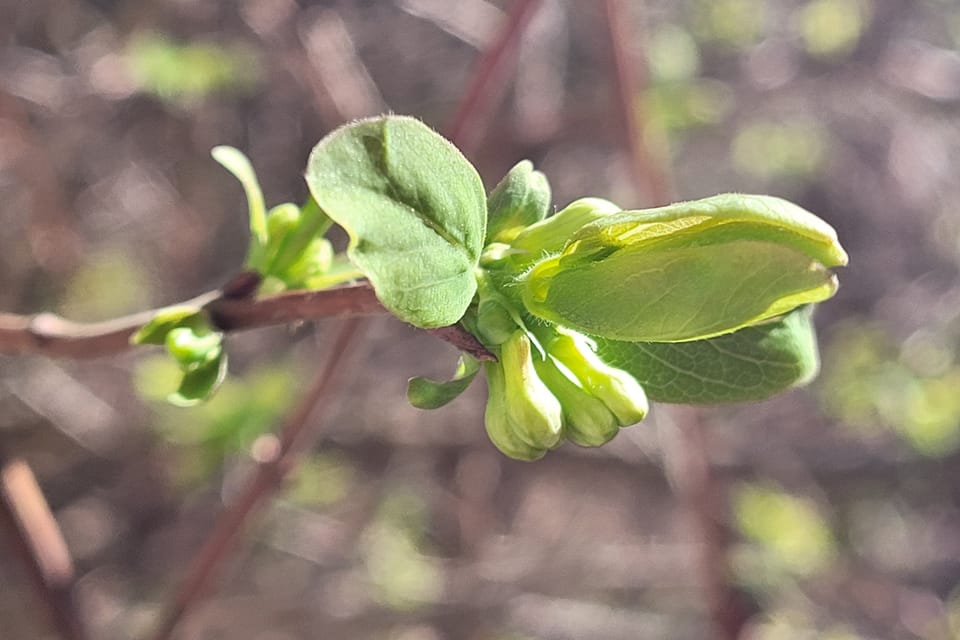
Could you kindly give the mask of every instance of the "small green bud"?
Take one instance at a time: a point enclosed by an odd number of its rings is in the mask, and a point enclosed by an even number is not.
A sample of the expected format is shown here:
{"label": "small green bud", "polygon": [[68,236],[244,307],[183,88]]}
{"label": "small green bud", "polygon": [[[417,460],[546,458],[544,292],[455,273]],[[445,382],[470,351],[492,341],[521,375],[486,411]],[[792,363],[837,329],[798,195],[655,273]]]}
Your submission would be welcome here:
{"label": "small green bud", "polygon": [[506,387],[502,365],[497,362],[485,362],[484,366],[487,378],[488,390],[488,396],[485,413],[485,426],[488,436],[493,444],[503,453],[509,457],[520,460],[531,461],[542,457],[547,449],[532,447],[524,442],[517,436],[507,408],[506,397]]}
{"label": "small green bud", "polygon": [[548,353],[569,369],[586,390],[601,400],[614,415],[622,426],[632,425],[642,420],[648,411],[648,404],[645,392],[636,379],[624,370],[606,364],[595,352],[587,338],[575,332],[558,328],[554,330],[547,329],[538,333]]}
{"label": "small green bud", "polygon": [[167,333],[165,341],[166,349],[182,367],[187,368],[201,364],[217,357],[221,351],[222,333],[212,332],[201,335],[196,334],[190,327],[179,327],[171,330]]}
{"label": "small green bud", "polygon": [[603,402],[588,392],[576,381],[559,368],[552,357],[548,356],[545,360],[535,360],[536,370],[544,382],[561,403],[564,420],[564,435],[574,443],[583,446],[596,447],[608,442],[618,433],[620,425],[618,419]]}
{"label": "small green bud", "polygon": [[538,376],[533,363],[533,355],[530,340],[525,331],[518,329],[500,347],[500,360],[504,373],[507,412],[519,438],[532,447],[546,449],[555,446],[560,440],[562,429],[562,410],[559,402]]}
{"label": "small green bud", "polygon": [[531,161],[524,160],[514,166],[490,193],[487,200],[488,220],[485,245],[494,242],[508,242],[526,227],[543,219],[548,214],[551,202],[551,191],[546,177],[543,173],[534,170]]}
{"label": "small green bud", "polygon": [[583,198],[573,202],[552,216],[528,227],[516,236],[511,243],[514,265],[527,264],[544,256],[560,252],[566,245],[571,236],[585,225],[620,211],[620,207],[609,201],[598,198]]}
{"label": "small green bud", "polygon": [[274,241],[278,241],[284,238],[299,225],[301,216],[300,210],[297,206],[290,203],[274,206],[270,211],[267,219],[268,239],[268,246],[273,245]]}
{"label": "small green bud", "polygon": [[499,346],[508,340],[518,326],[508,310],[501,302],[495,299],[481,297],[478,307],[476,325],[478,336],[485,345],[489,347]]}
{"label": "small green bud", "polygon": [[302,287],[310,279],[324,274],[330,270],[334,256],[334,251],[331,242],[323,237],[317,237],[310,242],[297,261],[279,275],[292,288]]}

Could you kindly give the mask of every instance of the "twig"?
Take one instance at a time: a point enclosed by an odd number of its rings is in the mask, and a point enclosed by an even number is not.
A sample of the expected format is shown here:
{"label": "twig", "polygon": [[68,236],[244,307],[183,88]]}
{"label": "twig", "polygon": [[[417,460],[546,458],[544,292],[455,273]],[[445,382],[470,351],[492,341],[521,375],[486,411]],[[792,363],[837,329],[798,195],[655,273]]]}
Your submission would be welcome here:
{"label": "twig", "polygon": [[[235,293],[225,290],[212,291],[177,305],[200,307],[206,310],[217,328],[231,332],[336,316],[352,316],[386,313],[368,282],[317,291],[294,291],[258,298],[237,297]],[[0,354],[35,354],[55,357],[85,359],[120,353],[132,348],[129,337],[162,309],[156,309],[97,323],[76,323],[53,314],[45,313],[30,316],[0,313]],[[471,335],[457,324],[432,333],[481,359],[491,359],[492,355]]]}
{"label": "twig", "polygon": [[315,444],[320,434],[319,428],[308,429],[309,424],[319,426],[320,421],[309,421],[314,410],[330,392],[334,374],[343,360],[358,333],[360,322],[356,319],[348,319],[337,335],[326,361],[313,382],[296,407],[285,419],[274,455],[260,461],[253,478],[236,501],[219,519],[203,546],[190,563],[189,574],[176,594],[171,607],[155,635],[155,640],[164,640],[169,637],[185,613],[204,596],[226,556],[232,549],[246,522],[262,502],[270,498],[279,488],[300,457],[301,453]]}
{"label": "twig", "polygon": [[10,530],[12,541],[30,573],[39,597],[44,602],[56,630],[64,640],[82,640],[87,637],[82,624],[76,613],[72,595],[74,572],[72,561],[60,530],[29,466],[21,459],[6,459],[0,451],[0,521]]}
{"label": "twig", "polygon": [[745,599],[731,584],[728,551],[729,535],[723,524],[725,507],[725,486],[713,473],[707,453],[700,408],[687,407],[673,411],[675,436],[664,438],[664,459],[668,475],[686,514],[690,528],[698,539],[699,552],[697,562],[700,584],[705,596],[717,640],[737,640],[749,616]]}
{"label": "twig", "polygon": [[639,97],[642,86],[641,82],[646,76],[634,52],[630,52],[628,31],[629,17],[622,0],[604,0],[604,11],[609,32],[613,59],[614,79],[613,87],[616,93],[618,107],[630,153],[631,167],[636,189],[650,199],[645,204],[652,206],[669,204],[671,194],[665,170],[658,163],[644,143],[643,123],[646,119],[639,107]]}
{"label": "twig", "polygon": [[469,150],[482,120],[481,114],[489,111],[494,101],[490,91],[492,85],[497,85],[496,80],[501,79],[504,63],[507,59],[507,55],[515,46],[526,25],[540,4],[540,0],[515,0],[504,25],[494,42],[484,51],[475,65],[471,80],[458,109],[445,130],[445,135],[462,149]]}

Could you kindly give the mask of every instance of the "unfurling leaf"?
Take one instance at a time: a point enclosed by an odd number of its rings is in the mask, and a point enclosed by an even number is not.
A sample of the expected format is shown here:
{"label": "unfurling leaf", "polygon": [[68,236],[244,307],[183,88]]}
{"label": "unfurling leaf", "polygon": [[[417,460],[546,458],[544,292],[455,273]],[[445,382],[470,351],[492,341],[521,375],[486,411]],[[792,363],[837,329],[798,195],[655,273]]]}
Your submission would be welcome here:
{"label": "unfurling leaf", "polygon": [[457,397],[467,389],[480,369],[480,365],[478,360],[464,353],[460,358],[456,370],[452,379],[445,382],[439,382],[422,377],[414,377],[409,380],[407,394],[409,402],[414,406],[421,409],[434,409],[444,406]]}
{"label": "unfurling leaf", "polygon": [[475,272],[484,240],[486,219],[486,201],[482,183],[474,168],[454,146],[414,118],[385,116],[352,123],[333,132],[315,147],[309,159],[306,177],[309,188],[319,207],[350,234],[349,257],[371,282],[385,307],[403,320],[420,327],[438,327],[452,324],[461,318],[476,292]]}
{"label": "unfurling leaf", "polygon": [[209,398],[225,379],[227,371],[227,355],[222,349],[218,349],[214,357],[186,370],[178,390],[167,398],[170,403],[179,406],[186,407],[195,405]]}
{"label": "unfurling leaf", "polygon": [[219,146],[212,149],[211,154],[215,160],[236,177],[240,182],[245,192],[248,203],[249,213],[249,225],[251,233],[251,246],[248,256],[248,267],[257,268],[262,258],[262,253],[268,240],[266,205],[262,191],[252,165],[249,160],[242,152],[235,148],[227,146]]}
{"label": "unfurling leaf", "polygon": [[677,342],[712,338],[782,315],[799,306],[827,299],[837,290],[837,280],[828,269],[846,264],[847,257],[837,240],[835,231],[818,217],[786,201],[774,197],[728,194],[646,211],[624,211],[601,218],[576,232],[560,254],[540,261],[522,276],[523,302],[530,312],[544,319],[599,337],[635,342]]}

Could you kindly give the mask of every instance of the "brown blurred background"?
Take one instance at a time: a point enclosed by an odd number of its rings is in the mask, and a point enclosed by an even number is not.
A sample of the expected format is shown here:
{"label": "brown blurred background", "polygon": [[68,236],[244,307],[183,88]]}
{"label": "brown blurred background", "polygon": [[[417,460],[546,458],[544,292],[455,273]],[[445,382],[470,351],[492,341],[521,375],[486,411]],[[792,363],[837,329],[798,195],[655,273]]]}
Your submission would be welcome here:
{"label": "brown blurred background", "polygon": [[[835,225],[851,257],[838,296],[818,311],[824,371],[814,385],[759,404],[698,410],[657,405],[650,418],[598,451],[567,446],[536,463],[510,462],[493,449],[482,430],[483,384],[436,413],[414,410],[404,400],[406,377],[449,373],[456,350],[386,317],[373,320],[339,376],[341,392],[321,409],[325,439],[295,471],[290,485],[253,520],[216,591],[188,614],[176,638],[441,640],[689,639],[719,637],[718,621],[750,640],[960,638],[960,280],[960,5],[954,0],[640,0],[623,3],[627,52],[639,63],[626,85],[649,160],[646,178],[662,175],[677,199],[730,191],[770,193],[795,200]],[[304,198],[303,168],[312,144],[345,120],[388,111],[414,115],[441,130],[452,120],[478,57],[502,29],[510,4],[503,1],[0,0],[0,310],[24,313],[54,311],[76,320],[100,319],[188,298],[222,283],[239,270],[245,248],[245,206],[239,185],[208,156],[211,146],[231,143],[251,156],[270,204]],[[76,605],[93,638],[142,638],[149,634],[217,516],[250,474],[252,445],[290,408],[329,344],[332,322],[230,336],[231,376],[212,403],[184,411],[161,402],[173,380],[168,363],[150,349],[89,363],[0,356],[0,445],[30,463],[77,563]],[[530,158],[551,179],[557,205],[591,194],[632,207],[656,204],[656,190],[637,182],[624,132],[608,23],[601,1],[542,0],[489,96],[489,109],[463,145],[490,187],[519,159]],[[57,638],[9,535],[0,535],[0,639]],[[701,454],[711,463],[709,478],[689,477]]]}

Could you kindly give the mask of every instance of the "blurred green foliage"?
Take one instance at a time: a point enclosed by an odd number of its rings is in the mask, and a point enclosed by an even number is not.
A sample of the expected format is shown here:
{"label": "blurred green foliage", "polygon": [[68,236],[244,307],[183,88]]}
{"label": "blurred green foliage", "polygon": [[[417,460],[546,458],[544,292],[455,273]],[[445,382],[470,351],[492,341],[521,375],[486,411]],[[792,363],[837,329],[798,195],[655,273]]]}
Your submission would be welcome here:
{"label": "blurred green foliage", "polygon": [[149,278],[136,258],[123,251],[108,249],[98,253],[88,254],[79,269],[70,277],[58,311],[67,317],[78,321],[99,320],[110,317],[115,317],[145,308],[148,304],[150,295]]}
{"label": "blurred green foliage", "polygon": [[364,562],[374,598],[386,606],[399,611],[414,610],[439,598],[443,590],[443,575],[435,560],[425,554],[426,546],[425,534],[429,521],[427,506],[423,499],[411,490],[400,488],[388,494],[381,504],[374,522],[367,528],[363,545]]}
{"label": "blurred green foliage", "polygon": [[143,90],[169,102],[178,103],[191,103],[215,93],[226,91],[246,93],[254,88],[259,78],[259,59],[251,48],[236,44],[229,46],[206,42],[184,44],[176,43],[163,34],[150,32],[136,35],[127,47],[126,60],[130,71]]}
{"label": "blurred green foliage", "polygon": [[297,385],[296,367],[291,364],[259,367],[244,377],[230,376],[210,400],[187,411],[165,403],[166,398],[179,384],[181,372],[172,359],[159,355],[140,361],[134,376],[134,386],[141,396],[149,401],[154,414],[154,423],[162,436],[181,447],[179,480],[184,484],[202,481],[220,468],[226,456],[248,449],[256,438],[272,428],[293,400]]}
{"label": "blurred green foliage", "polygon": [[796,25],[804,44],[805,49],[810,55],[825,59],[835,59],[843,56],[855,48],[864,30],[869,13],[864,0],[813,0],[802,7],[796,17]]}
{"label": "blurred green foliage", "polygon": [[826,412],[843,423],[862,429],[888,428],[898,434],[918,452],[928,456],[944,456],[956,451],[960,444],[960,368],[956,363],[956,348],[939,332],[923,329],[899,344],[879,326],[850,321],[837,329],[826,351],[820,397]]}
{"label": "blurred green foliage", "polygon": [[355,478],[355,471],[351,463],[342,456],[328,452],[321,452],[298,464],[288,481],[284,494],[285,500],[300,505],[310,507],[325,507],[338,502],[348,494]]}
{"label": "blurred green foliage", "polygon": [[744,125],[737,131],[731,146],[731,158],[736,168],[745,174],[764,179],[783,178],[810,178],[819,171],[823,164],[827,149],[826,134],[817,124],[802,120],[776,122],[767,120],[759,120]]}
{"label": "blurred green foliage", "polygon": [[763,37],[768,17],[766,0],[698,0],[691,5],[691,22],[695,33],[701,40],[717,43],[737,49],[745,49],[757,43]]}
{"label": "blurred green foliage", "polygon": [[735,489],[732,498],[732,509],[737,528],[747,538],[756,543],[755,554],[741,554],[740,578],[746,582],[777,583],[790,576],[803,577],[811,575],[823,569],[835,555],[836,545],[831,529],[819,512],[815,504],[807,499],[790,495],[770,486],[746,484]]}
{"label": "blurred green foliage", "polygon": [[858,640],[862,637],[842,625],[832,625],[822,630],[804,614],[795,610],[773,612],[767,620],[757,626],[750,635],[751,640]]}

